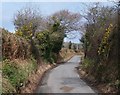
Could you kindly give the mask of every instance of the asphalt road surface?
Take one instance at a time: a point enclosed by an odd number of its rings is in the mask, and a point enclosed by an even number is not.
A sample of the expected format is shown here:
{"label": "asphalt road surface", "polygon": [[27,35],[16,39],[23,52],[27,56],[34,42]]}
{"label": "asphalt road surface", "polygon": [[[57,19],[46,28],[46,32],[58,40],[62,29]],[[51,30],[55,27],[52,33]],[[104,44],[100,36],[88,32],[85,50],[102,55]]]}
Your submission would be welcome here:
{"label": "asphalt road surface", "polygon": [[39,86],[36,92],[37,93],[95,93],[95,91],[90,88],[84,81],[80,79],[80,77],[77,72],[75,68],[76,67],[79,65],[80,60],[80,56],[76,55],[67,62],[64,64],[60,65],[57,67],[53,69],[48,73],[47,73],[43,79],[42,83],[43,84]]}

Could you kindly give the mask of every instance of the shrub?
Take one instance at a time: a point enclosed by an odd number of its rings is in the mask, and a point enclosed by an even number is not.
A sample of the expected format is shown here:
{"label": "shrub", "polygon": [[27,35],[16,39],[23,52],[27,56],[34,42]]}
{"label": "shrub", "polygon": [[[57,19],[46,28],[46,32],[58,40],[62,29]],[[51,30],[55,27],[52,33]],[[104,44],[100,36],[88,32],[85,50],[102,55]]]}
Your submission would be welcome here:
{"label": "shrub", "polygon": [[4,29],[2,29],[2,49],[3,59],[10,59],[23,58],[24,59],[29,58],[31,53],[30,49],[30,45],[27,40],[24,39],[24,38],[14,35],[16,34],[11,33]]}

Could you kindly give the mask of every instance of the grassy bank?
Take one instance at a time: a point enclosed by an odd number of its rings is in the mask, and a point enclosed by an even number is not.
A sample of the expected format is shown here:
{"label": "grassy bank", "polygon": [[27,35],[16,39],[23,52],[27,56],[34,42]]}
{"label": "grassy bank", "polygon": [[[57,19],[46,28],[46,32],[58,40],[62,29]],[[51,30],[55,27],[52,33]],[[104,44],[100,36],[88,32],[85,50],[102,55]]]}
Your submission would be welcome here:
{"label": "grassy bank", "polygon": [[31,59],[22,60],[20,59],[16,59],[11,61],[7,59],[3,61],[3,65],[2,70],[3,68],[2,72],[3,76],[2,74],[3,80],[2,79],[3,84],[2,86],[3,90],[2,88],[3,93],[18,92],[20,91],[20,87],[21,87],[26,84],[27,76],[28,78],[30,74],[37,69],[37,65],[35,60]]}
{"label": "grassy bank", "polygon": [[36,71],[38,64],[37,60],[35,58],[32,53],[31,48],[30,42],[27,40],[12,33],[11,33],[4,29],[0,29],[3,31],[1,31],[0,32],[2,32],[2,67],[1,65],[2,69],[2,93],[13,93],[18,92],[16,93],[20,92],[20,87],[21,87],[26,84],[26,81],[29,76],[30,75],[34,72]]}
{"label": "grassy bank", "polygon": [[[28,93],[32,92],[36,85],[37,84],[38,84],[40,79],[46,70],[48,70],[52,65],[51,61],[49,61],[43,57],[42,56],[40,53],[38,48],[34,42],[34,40],[32,44],[31,45],[31,41],[22,37],[15,35],[17,34],[9,33],[7,30],[3,29],[1,31],[3,35],[2,38],[2,48],[3,54],[2,69],[2,93]],[[75,53],[73,50],[65,49],[66,48],[60,50],[59,54],[58,54],[51,52],[50,60],[51,59],[52,59],[54,63],[65,62],[63,61],[67,60],[75,54]],[[39,57],[38,55],[39,53]],[[33,89],[32,87],[33,85]]]}
{"label": "grassy bank", "polygon": [[[5,93],[28,93],[33,92],[39,82],[39,81],[46,70],[50,69],[53,65],[51,63],[51,65],[45,61],[41,62],[43,63],[38,65],[36,61],[32,57],[31,59],[21,60],[22,59],[17,59],[11,60],[11,61],[7,59],[3,61],[3,65],[2,69],[3,73],[2,80],[2,89],[3,87],[2,92]],[[61,56],[63,57],[59,58],[59,63],[64,61],[60,61],[61,58],[63,58],[61,59],[65,61],[72,57],[75,53],[73,51],[69,50],[64,54],[64,49],[62,49],[60,55]]]}

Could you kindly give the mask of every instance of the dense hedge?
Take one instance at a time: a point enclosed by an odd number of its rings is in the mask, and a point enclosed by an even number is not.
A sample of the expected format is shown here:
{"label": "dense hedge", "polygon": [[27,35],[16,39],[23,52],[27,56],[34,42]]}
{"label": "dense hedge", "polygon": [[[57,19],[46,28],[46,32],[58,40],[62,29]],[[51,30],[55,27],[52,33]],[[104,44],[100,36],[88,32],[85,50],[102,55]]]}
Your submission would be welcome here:
{"label": "dense hedge", "polygon": [[3,59],[8,59],[6,58],[11,59],[20,58],[24,59],[30,57],[31,52],[30,49],[30,45],[28,41],[23,38],[16,35],[7,31],[8,30],[2,29],[2,49]]}
{"label": "dense hedge", "polygon": [[[118,28],[119,26],[117,20],[119,19],[117,13],[116,8],[102,7],[96,7],[96,9],[94,8],[92,9],[97,10],[96,14],[95,16],[95,14],[94,13],[93,18],[95,18],[95,22],[94,23],[92,22],[88,23],[86,27],[86,32],[84,36],[83,36],[81,40],[83,43],[84,50],[85,56],[84,62],[83,63],[83,67],[89,75],[90,75],[94,76],[98,83],[109,83],[116,88],[119,89],[120,85],[119,68],[118,54],[119,44],[119,40],[118,42],[119,36],[118,38],[119,32]],[[104,11],[106,10],[109,12],[108,14]],[[97,14],[101,14],[102,15],[98,15]],[[97,15],[98,16],[97,18],[96,16]],[[91,13],[92,14],[93,10]]]}

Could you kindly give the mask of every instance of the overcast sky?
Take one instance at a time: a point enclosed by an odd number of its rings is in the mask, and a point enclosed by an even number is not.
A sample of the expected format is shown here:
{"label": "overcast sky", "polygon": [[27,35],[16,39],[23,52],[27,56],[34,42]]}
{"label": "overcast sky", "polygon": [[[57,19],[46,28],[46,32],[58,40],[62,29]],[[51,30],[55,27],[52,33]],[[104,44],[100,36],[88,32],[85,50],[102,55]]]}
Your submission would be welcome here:
{"label": "overcast sky", "polygon": [[[49,1],[48,3],[47,0],[43,0],[47,2],[35,2],[36,1],[38,0],[34,0],[35,1],[33,2],[27,2],[29,1],[33,1],[33,0],[26,0],[26,2],[16,2],[17,0],[16,1],[12,0],[4,0],[4,2],[3,0],[1,4],[0,2],[0,10],[1,8],[0,13],[1,11],[2,15],[0,15],[0,27],[3,27],[11,32],[14,32],[13,18],[15,13],[19,10],[27,6],[39,8],[41,12],[42,15],[45,16],[51,15],[55,12],[61,10],[66,9],[72,12],[78,12],[81,14],[83,13],[80,11],[86,8],[81,2],[61,2],[58,0],[60,2],[51,2]],[[72,42],[80,43],[79,42],[80,37],[79,33],[75,33],[77,34],[73,33],[77,36],[76,37],[75,39],[67,39],[66,37],[65,41],[69,41],[72,40]],[[83,0],[85,1],[86,1],[86,2],[85,3],[90,4],[90,2],[87,2],[87,1],[90,1],[90,0]],[[104,1],[104,3],[105,4],[107,5],[108,3],[105,2],[106,1],[108,0],[101,0]],[[15,1],[13,2],[7,2],[9,1]],[[82,1],[82,0],[76,0],[78,1]],[[20,0],[18,1],[22,1],[24,0]],[[94,0],[96,1],[98,0]]]}

